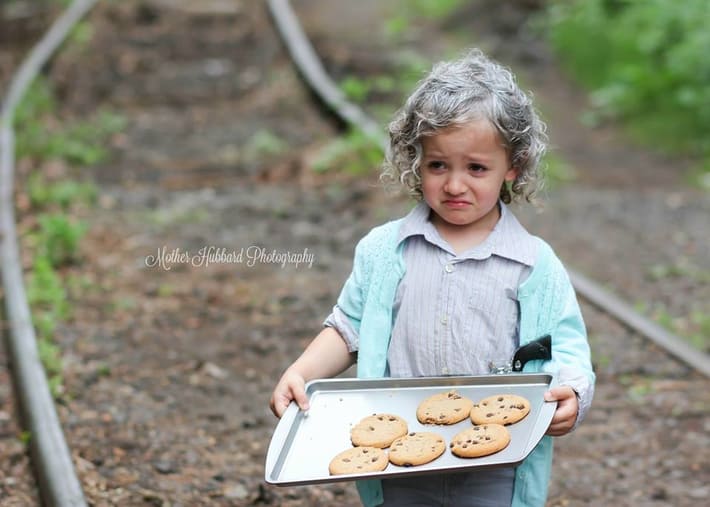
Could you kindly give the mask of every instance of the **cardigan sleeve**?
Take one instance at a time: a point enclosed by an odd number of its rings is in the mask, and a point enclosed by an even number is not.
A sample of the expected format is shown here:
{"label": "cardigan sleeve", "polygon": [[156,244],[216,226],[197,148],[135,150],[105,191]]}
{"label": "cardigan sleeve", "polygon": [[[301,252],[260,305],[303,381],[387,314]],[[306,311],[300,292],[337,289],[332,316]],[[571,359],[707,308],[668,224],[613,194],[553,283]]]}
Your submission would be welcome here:
{"label": "cardigan sleeve", "polygon": [[591,353],[587,338],[585,325],[574,290],[565,272],[566,288],[567,296],[564,301],[555,333],[557,337],[553,345],[553,358],[559,366],[558,377],[559,384],[571,386],[577,394],[579,403],[578,414],[573,430],[583,421],[591,405],[594,392],[595,375],[591,363]]}
{"label": "cardigan sleeve", "polygon": [[547,244],[541,241],[542,247],[531,277],[519,288],[519,298],[521,306],[521,345],[547,333],[552,336],[552,360],[544,362],[540,361],[532,361],[526,365],[525,371],[544,371],[556,373],[559,385],[567,385],[573,388],[577,394],[579,402],[579,410],[575,427],[583,420],[591,404],[594,392],[595,375],[591,363],[591,354],[584,322],[574,289],[562,263]]}
{"label": "cardigan sleeve", "polygon": [[[374,228],[356,244],[352,270],[345,283],[337,300],[337,307],[343,315],[347,317],[351,329],[355,334],[360,335],[362,320],[366,310],[368,295],[374,291],[378,299],[380,295],[379,289],[382,276],[386,276],[394,273],[387,267],[397,262],[398,258],[394,248],[397,233],[401,220],[395,220]],[[373,276],[373,272],[378,272],[378,275]]]}
{"label": "cardigan sleeve", "polygon": [[367,249],[366,236],[357,244],[354,255],[353,268],[342,289],[337,301],[337,305],[340,310],[348,319],[352,330],[359,335],[360,326],[364,310],[367,285],[367,275],[370,271],[367,268],[367,255],[362,252]]}

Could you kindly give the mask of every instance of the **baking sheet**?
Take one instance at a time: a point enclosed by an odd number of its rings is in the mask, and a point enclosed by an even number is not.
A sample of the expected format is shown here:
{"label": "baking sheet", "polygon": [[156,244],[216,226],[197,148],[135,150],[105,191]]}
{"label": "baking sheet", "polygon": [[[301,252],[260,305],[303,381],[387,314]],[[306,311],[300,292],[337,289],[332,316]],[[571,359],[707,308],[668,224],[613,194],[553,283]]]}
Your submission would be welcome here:
{"label": "baking sheet", "polygon": [[[518,465],[529,454],[545,433],[553,416],[557,402],[544,402],[543,393],[555,384],[555,376],[539,373],[394,379],[331,379],[310,381],[306,386],[311,406],[307,412],[300,411],[294,402],[290,404],[274,431],[267,454],[264,479],[269,483],[279,485],[290,485],[335,482],[365,478],[382,478],[409,475]],[[516,394],[528,398],[532,410],[523,420],[507,427],[511,435],[511,441],[507,448],[495,454],[479,458],[464,459],[453,455],[447,447],[454,435],[472,425],[470,418],[450,426],[424,425],[417,421],[416,410],[419,403],[428,396],[453,389],[476,402],[485,397],[500,394]],[[428,464],[411,467],[402,467],[391,464],[382,472],[331,476],[327,468],[331,459],[340,452],[352,447],[349,430],[364,417],[381,412],[398,415],[407,421],[410,432],[427,431],[437,433],[446,439],[447,449],[443,455]]]}

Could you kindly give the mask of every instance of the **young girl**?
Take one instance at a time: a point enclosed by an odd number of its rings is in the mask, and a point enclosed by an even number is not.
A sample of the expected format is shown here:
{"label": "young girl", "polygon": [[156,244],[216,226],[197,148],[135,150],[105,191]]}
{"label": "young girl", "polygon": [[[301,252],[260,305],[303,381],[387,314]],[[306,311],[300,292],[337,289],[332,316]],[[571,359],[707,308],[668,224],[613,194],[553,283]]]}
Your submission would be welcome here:
{"label": "young girl", "polygon": [[546,400],[559,402],[547,434],[524,462],[516,468],[363,481],[357,484],[364,505],[408,506],[544,506],[552,461],[552,437],[567,434],[582,420],[592,400],[594,380],[585,328],[572,286],[562,264],[544,241],[527,233],[505,204],[522,198],[530,200],[538,185],[538,165],[546,147],[545,127],[537,115],[528,96],[520,90],[512,74],[475,49],[457,61],[437,64],[412,94],[389,126],[390,142],[382,176],[400,181],[419,202],[407,216],[375,228],[357,244],[353,269],[323,330],[282,376],[271,397],[271,409],[279,418],[292,400],[306,411],[309,403],[303,388],[310,379],[336,376],[356,361],[359,378],[489,374],[489,365],[509,361],[517,347],[548,333],[552,338],[552,360],[527,362],[524,370],[555,372],[560,385],[545,394]]}

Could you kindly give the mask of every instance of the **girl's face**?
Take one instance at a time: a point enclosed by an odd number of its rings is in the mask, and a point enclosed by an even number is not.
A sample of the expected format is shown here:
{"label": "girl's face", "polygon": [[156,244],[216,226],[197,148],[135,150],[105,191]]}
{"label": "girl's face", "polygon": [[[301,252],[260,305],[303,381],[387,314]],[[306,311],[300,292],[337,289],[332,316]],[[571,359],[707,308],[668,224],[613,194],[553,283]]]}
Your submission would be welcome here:
{"label": "girl's face", "polygon": [[482,242],[498,221],[500,214],[497,204],[503,182],[515,180],[518,171],[510,166],[509,157],[494,127],[487,120],[475,120],[465,124],[444,129],[433,135],[422,138],[423,154],[420,169],[423,198],[433,211],[432,222],[446,239],[463,238],[476,239],[475,244]]}

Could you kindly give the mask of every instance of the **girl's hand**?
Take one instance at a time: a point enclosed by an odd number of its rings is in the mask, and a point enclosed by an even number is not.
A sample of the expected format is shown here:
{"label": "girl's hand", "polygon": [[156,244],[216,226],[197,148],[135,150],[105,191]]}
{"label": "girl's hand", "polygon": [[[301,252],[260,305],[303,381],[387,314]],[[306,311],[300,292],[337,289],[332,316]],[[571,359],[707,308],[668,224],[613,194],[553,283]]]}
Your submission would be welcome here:
{"label": "girl's hand", "polygon": [[305,380],[303,376],[289,369],[283,375],[273,391],[270,401],[270,407],[275,416],[279,418],[281,417],[291,401],[295,400],[299,407],[304,411],[309,408],[309,404],[308,399],[305,393]]}
{"label": "girl's hand", "polygon": [[558,405],[546,434],[553,436],[561,436],[567,434],[573,427],[576,421],[578,410],[578,402],[576,394],[572,388],[568,386],[560,386],[551,389],[544,394],[545,401],[558,401]]}

